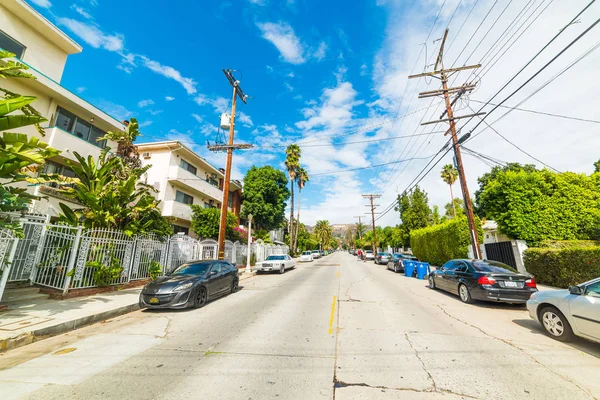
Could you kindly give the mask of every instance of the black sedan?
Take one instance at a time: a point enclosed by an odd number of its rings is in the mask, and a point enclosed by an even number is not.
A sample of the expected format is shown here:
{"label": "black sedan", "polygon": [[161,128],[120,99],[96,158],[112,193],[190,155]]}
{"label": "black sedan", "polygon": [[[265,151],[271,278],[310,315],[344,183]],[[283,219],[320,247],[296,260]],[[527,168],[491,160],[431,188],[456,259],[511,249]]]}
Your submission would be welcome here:
{"label": "black sedan", "polygon": [[459,296],[464,303],[470,303],[474,300],[513,303],[526,303],[532,293],[537,292],[536,281],[529,276],[521,274],[507,265],[499,262],[486,260],[474,260],[458,259],[449,261],[439,269],[431,272],[429,276],[429,288],[434,289],[441,289]]}
{"label": "black sedan", "polygon": [[420,261],[415,257],[408,254],[398,253],[394,253],[389,259],[387,265],[387,269],[396,272],[404,272],[404,266],[403,262],[408,261]]}
{"label": "black sedan", "polygon": [[167,276],[160,277],[156,280],[146,285],[141,292],[139,302],[141,308],[157,309],[162,308],[182,308],[193,307],[198,308],[203,306],[210,300],[223,295],[237,291],[239,283],[238,271],[236,267],[226,261],[212,260],[200,260],[183,264]]}

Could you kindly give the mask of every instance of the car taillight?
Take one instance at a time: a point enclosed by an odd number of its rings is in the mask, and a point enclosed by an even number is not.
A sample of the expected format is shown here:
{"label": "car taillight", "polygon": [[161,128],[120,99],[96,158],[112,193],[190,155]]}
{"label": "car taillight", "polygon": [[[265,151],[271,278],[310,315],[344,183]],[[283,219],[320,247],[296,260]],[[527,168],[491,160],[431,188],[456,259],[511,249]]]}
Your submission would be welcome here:
{"label": "car taillight", "polygon": [[537,285],[534,279],[532,278],[529,279],[525,281],[525,286],[529,287],[530,288],[537,288]]}
{"label": "car taillight", "polygon": [[495,279],[487,277],[488,276],[481,276],[478,280],[478,284],[483,285],[493,285],[496,281]]}

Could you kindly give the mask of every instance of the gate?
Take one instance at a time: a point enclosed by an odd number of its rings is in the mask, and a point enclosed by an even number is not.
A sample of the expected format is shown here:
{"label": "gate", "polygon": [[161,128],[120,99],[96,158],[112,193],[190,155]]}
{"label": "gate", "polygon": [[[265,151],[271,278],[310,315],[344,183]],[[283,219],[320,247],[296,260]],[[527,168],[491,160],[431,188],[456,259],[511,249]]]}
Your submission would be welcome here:
{"label": "gate", "polygon": [[168,242],[168,247],[166,261],[164,268],[165,273],[171,272],[181,265],[189,261],[200,259],[200,249],[201,247],[198,241],[186,235],[178,234],[171,237]]}
{"label": "gate", "polygon": [[8,281],[26,281],[30,279],[33,268],[35,264],[37,251],[45,227],[45,223],[26,221],[28,222],[22,222],[24,237],[18,241],[16,251],[11,266]]}
{"label": "gate", "polygon": [[130,280],[136,280],[148,278],[150,277],[149,270],[152,263],[155,262],[161,264],[166,247],[166,242],[159,239],[156,235],[151,234],[137,238],[134,256],[134,260],[130,276]]}
{"label": "gate", "polygon": [[512,242],[508,241],[503,242],[491,243],[485,244],[485,250],[487,259],[501,262],[510,266],[515,269],[517,269],[517,265],[512,246]]}
{"label": "gate", "polygon": [[33,283],[61,290],[65,290],[65,282],[67,275],[67,271],[74,266],[77,245],[77,241],[82,228],[57,225],[48,225],[43,232],[36,257],[36,263],[34,272],[31,277]]}
{"label": "gate", "polygon": [[218,258],[218,242],[211,239],[207,239],[200,242],[200,259],[205,260],[214,260]]}

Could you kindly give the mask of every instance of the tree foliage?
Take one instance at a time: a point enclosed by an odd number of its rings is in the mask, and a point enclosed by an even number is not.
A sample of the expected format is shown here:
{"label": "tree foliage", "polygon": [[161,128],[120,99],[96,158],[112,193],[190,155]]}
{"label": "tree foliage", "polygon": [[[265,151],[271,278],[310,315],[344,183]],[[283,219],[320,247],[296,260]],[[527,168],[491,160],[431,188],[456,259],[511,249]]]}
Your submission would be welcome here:
{"label": "tree foliage", "polygon": [[526,240],[530,246],[547,239],[561,240],[598,238],[600,231],[600,173],[589,176],[567,172],[563,173],[556,173],[546,170],[520,170],[497,171],[493,179],[488,180],[480,196],[480,204],[483,208],[487,217],[495,220],[501,232],[512,238]]}
{"label": "tree foliage", "polygon": [[[205,208],[199,205],[191,204],[192,214],[191,228],[200,238],[205,239],[211,238],[216,240],[217,238],[218,240],[221,210],[214,208]],[[226,237],[229,240],[235,241],[239,239],[239,232],[234,229],[237,227],[237,218],[233,212],[227,212]]]}
{"label": "tree foliage", "polygon": [[331,226],[327,220],[320,220],[316,222],[314,230],[314,235],[318,242],[322,247],[322,249],[327,249],[329,243],[332,238],[333,234],[333,230]]}
{"label": "tree foliage", "polygon": [[152,194],[154,188],[138,182],[150,166],[129,171],[126,180],[118,177],[124,176],[126,167],[121,159],[117,157],[108,159],[105,152],[96,161],[90,156],[86,159],[74,151],[77,163],[66,160],[67,165],[73,170],[77,179],[71,187],[65,186],[61,188],[62,194],[72,201],[81,205],[80,208],[72,209],[64,203],[60,203],[62,213],[60,217],[61,221],[73,225],[82,225],[88,228],[107,228],[123,230],[127,235],[154,233],[163,236],[172,234],[171,226],[161,213],[158,207],[159,203]]}
{"label": "tree foliage", "polygon": [[530,248],[525,251],[524,256],[524,262],[526,270],[535,276],[536,282],[553,286],[566,288],[571,285],[575,285],[595,278],[600,276],[600,246],[591,246],[566,246],[562,248]]}
{"label": "tree foliage", "polygon": [[[139,124],[135,118],[131,118],[130,122],[127,122],[125,130],[121,131],[109,131],[102,137],[97,139],[97,141],[110,140],[117,143],[117,149],[115,155],[110,157],[118,156],[123,160],[123,164],[130,170],[140,168],[142,164],[137,150],[137,146],[133,144],[140,134],[139,129]],[[103,150],[106,152],[111,149],[107,147]]]}
{"label": "tree foliage", "polygon": [[405,246],[410,242],[410,235],[413,230],[423,228],[429,225],[430,223],[431,210],[428,205],[428,197],[425,191],[416,186],[410,192],[401,194],[398,199],[398,205],[395,211],[399,211],[401,220],[402,240]]}
{"label": "tree foliage", "polygon": [[287,186],[288,180],[283,172],[270,166],[259,167],[253,166],[248,170],[244,179],[244,190],[242,196],[243,201],[242,218],[247,218],[248,214],[253,214],[253,224],[257,229],[272,230],[280,227],[284,224],[286,202],[290,196],[290,192]]}

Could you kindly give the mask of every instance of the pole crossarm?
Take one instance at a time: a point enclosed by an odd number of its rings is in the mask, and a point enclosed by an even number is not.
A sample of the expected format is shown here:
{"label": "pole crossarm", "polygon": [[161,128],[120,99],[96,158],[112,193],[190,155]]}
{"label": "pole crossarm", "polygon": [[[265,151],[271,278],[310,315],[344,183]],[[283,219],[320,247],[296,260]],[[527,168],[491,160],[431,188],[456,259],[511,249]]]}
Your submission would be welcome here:
{"label": "pole crossarm", "polygon": [[481,67],[481,64],[477,64],[475,65],[465,66],[461,67],[445,69],[431,71],[413,75],[408,76],[409,79],[431,76],[440,75],[443,73],[447,73],[460,71],[479,68]]}
{"label": "pole crossarm", "polygon": [[232,150],[241,149],[249,149],[255,147],[251,144],[235,144],[231,145],[223,144],[220,144],[216,145],[211,145],[207,146],[209,150],[214,151],[226,151],[229,149],[234,149]]}
{"label": "pole crossarm", "polygon": [[431,97],[433,96],[442,95],[446,92],[451,93],[467,91],[472,91],[476,86],[476,84],[469,84],[471,85],[467,85],[445,89],[441,89],[430,91],[428,91],[422,92],[418,94],[419,98]]}
{"label": "pole crossarm", "polygon": [[486,114],[486,112],[479,112],[481,113],[469,114],[461,116],[453,116],[452,118],[448,118],[436,120],[425,122],[420,124],[421,126],[439,123],[444,122],[455,121],[453,120],[459,119],[472,117]]}

